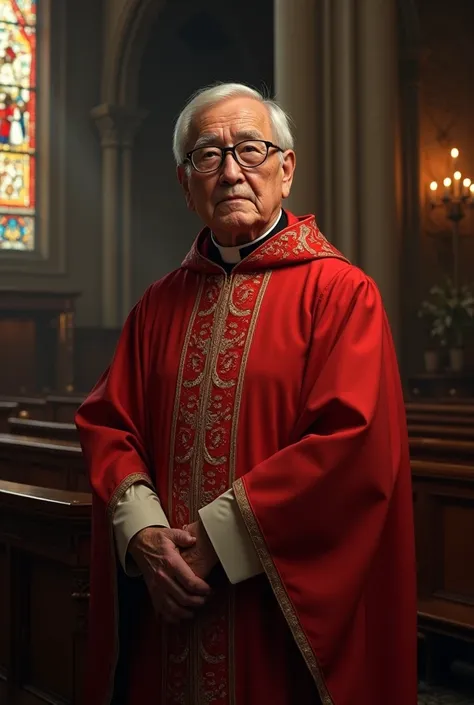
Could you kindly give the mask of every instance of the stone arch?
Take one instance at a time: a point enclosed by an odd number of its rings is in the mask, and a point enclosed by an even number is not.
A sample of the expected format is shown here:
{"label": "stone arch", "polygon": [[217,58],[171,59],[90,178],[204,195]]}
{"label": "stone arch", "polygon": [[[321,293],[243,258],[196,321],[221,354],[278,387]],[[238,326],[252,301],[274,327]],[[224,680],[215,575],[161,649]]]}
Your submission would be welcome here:
{"label": "stone arch", "polygon": [[[132,110],[137,110],[137,91],[140,66],[150,33],[154,26],[155,21],[166,4],[168,0],[124,0],[124,6],[121,12],[105,59],[103,76],[102,103]],[[231,38],[238,41],[239,37],[238,27],[232,19],[232,13],[218,0],[212,0],[211,9],[220,17],[227,15],[226,23],[226,31]],[[246,65],[249,59],[247,52],[243,51],[241,55],[241,61]],[[193,12],[193,6],[189,5],[186,12]]]}
{"label": "stone arch", "polygon": [[[102,197],[103,201],[102,250],[108,254],[102,258],[102,326],[119,327],[135,301],[133,287],[133,267],[137,240],[131,241],[134,232],[133,197],[133,169],[142,148],[138,132],[143,136],[144,122],[150,125],[148,109],[140,104],[139,86],[144,57],[152,35],[163,18],[162,27],[168,22],[175,23],[177,31],[182,24],[192,23],[194,14],[213,16],[222,24],[230,44],[237,45],[239,25],[232,20],[232,11],[223,6],[221,0],[207,0],[200,2],[189,0],[180,3],[180,13],[173,12],[173,3],[166,0],[115,0],[115,16],[110,18],[110,35],[107,42],[103,68],[101,103],[90,112],[100,131],[102,150]],[[250,53],[242,46],[238,55],[238,66],[249,74],[259,75]],[[218,42],[211,49],[220,50]],[[163,63],[163,70],[167,71],[167,64]],[[245,0],[250,6],[254,0]],[[271,0],[266,1],[271,7]]]}
{"label": "stone arch", "polygon": [[146,46],[150,30],[153,26],[154,21],[166,4],[166,0],[125,0],[124,6],[121,13],[109,47],[105,61],[103,77],[103,86],[102,90],[104,103],[130,109],[137,108],[137,95],[138,75],[142,56]]}
{"label": "stone arch", "polygon": [[167,0],[123,0],[123,6],[107,46],[102,78],[102,102],[90,112],[100,131],[102,150],[102,250],[108,254],[102,258],[101,306],[103,326],[113,328],[120,327],[131,307],[131,175],[134,135],[146,114],[139,108],[137,90],[141,59],[147,43],[148,35],[156,18],[165,5]]}

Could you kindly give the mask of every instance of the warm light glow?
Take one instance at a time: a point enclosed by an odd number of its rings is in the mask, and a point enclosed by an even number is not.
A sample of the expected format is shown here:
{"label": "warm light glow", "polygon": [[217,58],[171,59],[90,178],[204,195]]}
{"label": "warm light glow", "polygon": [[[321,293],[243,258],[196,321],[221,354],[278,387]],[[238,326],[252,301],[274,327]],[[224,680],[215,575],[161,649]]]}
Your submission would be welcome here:
{"label": "warm light glow", "polygon": [[436,191],[438,187],[438,186],[437,182],[433,181],[430,185],[430,189],[433,191]]}
{"label": "warm light glow", "polygon": [[471,184],[471,180],[469,178],[465,178],[463,182],[464,187],[468,188]]}
{"label": "warm light glow", "polygon": [[459,150],[457,148],[453,148],[451,151],[451,155],[453,158],[457,158],[459,155]]}
{"label": "warm light glow", "polygon": [[458,181],[461,179],[462,175],[460,171],[456,171],[454,174],[454,179]]}
{"label": "warm light glow", "polygon": [[448,177],[449,178],[445,178],[443,183],[445,187],[450,187],[452,182],[450,178]]}
{"label": "warm light glow", "polygon": [[474,195],[474,185],[473,183],[470,187],[471,194],[472,192]]}

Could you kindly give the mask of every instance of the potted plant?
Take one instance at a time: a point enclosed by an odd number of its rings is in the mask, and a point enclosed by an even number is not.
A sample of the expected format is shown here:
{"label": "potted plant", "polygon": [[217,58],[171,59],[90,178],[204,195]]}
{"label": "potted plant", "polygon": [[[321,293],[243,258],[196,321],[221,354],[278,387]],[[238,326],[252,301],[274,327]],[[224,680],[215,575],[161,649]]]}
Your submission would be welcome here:
{"label": "potted plant", "polygon": [[[441,359],[441,352],[446,346],[445,330],[442,321],[442,314],[439,307],[435,301],[429,299],[423,301],[418,311],[418,316],[422,321],[424,325],[425,340],[424,353],[423,351],[425,372],[434,373],[439,370]],[[434,295],[431,289],[429,294]]]}
{"label": "potted plant", "polygon": [[430,289],[429,298],[422,302],[419,312],[420,317],[429,322],[431,338],[440,341],[442,345],[447,347],[449,351],[449,366],[452,372],[461,372],[464,366],[464,348],[465,338],[468,330],[474,327],[474,295],[470,286],[464,285],[457,289],[450,279],[446,279],[444,286],[436,285]]}

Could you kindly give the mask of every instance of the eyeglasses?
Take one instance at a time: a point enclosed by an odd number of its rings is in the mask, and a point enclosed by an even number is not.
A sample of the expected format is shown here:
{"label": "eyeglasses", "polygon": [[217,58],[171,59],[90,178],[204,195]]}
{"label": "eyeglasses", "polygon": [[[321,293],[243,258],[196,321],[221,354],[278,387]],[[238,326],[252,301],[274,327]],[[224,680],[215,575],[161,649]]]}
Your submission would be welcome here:
{"label": "eyeglasses", "polygon": [[231,147],[206,146],[192,150],[186,154],[186,159],[190,161],[195,170],[201,173],[208,173],[216,171],[220,168],[223,163],[227,153],[230,152],[238,164],[245,168],[254,168],[259,166],[264,163],[269,154],[269,150],[273,148],[281,152],[283,151],[281,148],[269,141],[261,140],[244,140]]}

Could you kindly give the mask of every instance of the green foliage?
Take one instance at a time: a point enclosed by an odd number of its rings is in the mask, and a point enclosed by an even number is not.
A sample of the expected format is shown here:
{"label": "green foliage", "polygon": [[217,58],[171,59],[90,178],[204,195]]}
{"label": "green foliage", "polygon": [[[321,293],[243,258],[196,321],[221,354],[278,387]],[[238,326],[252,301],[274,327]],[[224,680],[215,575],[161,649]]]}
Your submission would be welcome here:
{"label": "green foliage", "polygon": [[474,296],[472,286],[464,285],[457,290],[450,279],[446,279],[444,286],[436,285],[430,289],[428,298],[422,302],[417,316],[425,322],[427,336],[433,347],[462,347],[468,330],[474,329]]}

